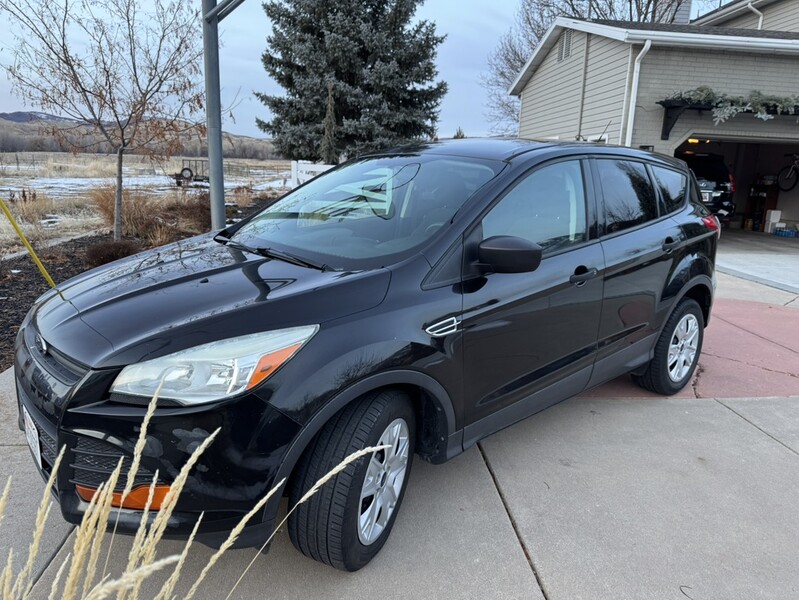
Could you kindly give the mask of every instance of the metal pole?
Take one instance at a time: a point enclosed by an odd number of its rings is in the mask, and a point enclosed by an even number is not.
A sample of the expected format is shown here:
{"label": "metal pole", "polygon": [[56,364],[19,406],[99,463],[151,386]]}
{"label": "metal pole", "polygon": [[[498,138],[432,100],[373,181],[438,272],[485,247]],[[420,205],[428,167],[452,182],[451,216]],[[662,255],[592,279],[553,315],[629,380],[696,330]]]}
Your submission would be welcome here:
{"label": "metal pole", "polygon": [[213,18],[210,23],[205,17],[209,12],[215,9],[217,4],[217,0],[202,0],[205,80],[206,100],[206,114],[209,172],[211,212],[211,224],[212,230],[219,230],[224,228],[226,219],[225,210],[221,115],[219,63],[218,18]]}

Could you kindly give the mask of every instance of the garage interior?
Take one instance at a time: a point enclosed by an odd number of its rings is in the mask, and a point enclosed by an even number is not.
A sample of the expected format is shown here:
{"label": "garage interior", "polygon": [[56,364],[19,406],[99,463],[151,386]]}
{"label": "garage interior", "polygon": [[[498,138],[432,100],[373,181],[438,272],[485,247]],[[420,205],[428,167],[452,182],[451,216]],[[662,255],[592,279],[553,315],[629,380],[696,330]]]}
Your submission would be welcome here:
{"label": "garage interior", "polygon": [[[799,143],[755,142],[751,140],[710,139],[697,134],[679,146],[674,155],[680,157],[693,154],[700,155],[704,154],[722,156],[734,179],[735,190],[733,197],[736,207],[735,213],[722,224],[731,229],[769,233],[778,226],[790,231],[799,230],[799,185],[788,191],[781,191],[777,183],[777,175],[782,168],[791,163],[792,157],[786,155],[799,154]],[[780,212],[770,214],[772,225],[767,220],[767,212],[771,210]]]}

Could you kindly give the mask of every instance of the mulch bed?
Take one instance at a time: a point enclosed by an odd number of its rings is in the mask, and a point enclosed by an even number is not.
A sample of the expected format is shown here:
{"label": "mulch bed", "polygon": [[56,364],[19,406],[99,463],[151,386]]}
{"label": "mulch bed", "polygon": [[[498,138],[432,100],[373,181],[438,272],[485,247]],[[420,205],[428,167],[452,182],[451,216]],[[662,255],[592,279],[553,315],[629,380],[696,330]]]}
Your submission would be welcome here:
{"label": "mulch bed", "polygon": [[[12,366],[14,342],[19,326],[30,308],[37,298],[48,290],[49,286],[29,256],[26,255],[15,259],[0,261],[0,372]],[[38,254],[54,281],[58,284],[89,269],[85,261],[86,249],[94,245],[114,239],[110,234],[88,236],[68,241],[61,244],[42,249]],[[246,216],[272,203],[275,199],[264,199],[256,201],[241,213]]]}
{"label": "mulch bed", "polygon": [[[49,285],[39,272],[32,259],[26,255],[12,260],[5,260],[0,263],[0,305],[2,312],[2,327],[0,327],[0,372],[13,364],[13,345],[20,324],[35,300],[49,289]],[[55,282],[60,283],[83,272],[88,268],[84,261],[86,248],[98,243],[112,239],[111,235],[96,235],[75,239],[40,251],[40,258]]]}

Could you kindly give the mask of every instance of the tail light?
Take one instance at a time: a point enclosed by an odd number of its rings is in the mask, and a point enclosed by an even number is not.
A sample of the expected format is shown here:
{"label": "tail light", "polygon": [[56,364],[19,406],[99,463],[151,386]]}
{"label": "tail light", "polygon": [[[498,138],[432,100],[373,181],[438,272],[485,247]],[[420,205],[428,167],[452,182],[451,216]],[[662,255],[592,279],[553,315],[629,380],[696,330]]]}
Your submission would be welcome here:
{"label": "tail light", "polygon": [[729,176],[730,192],[735,193],[736,190],[734,177],[730,172]]}
{"label": "tail light", "polygon": [[701,218],[704,224],[708,230],[716,232],[718,238],[720,238],[721,230],[720,223],[718,219],[715,215],[711,215]]}

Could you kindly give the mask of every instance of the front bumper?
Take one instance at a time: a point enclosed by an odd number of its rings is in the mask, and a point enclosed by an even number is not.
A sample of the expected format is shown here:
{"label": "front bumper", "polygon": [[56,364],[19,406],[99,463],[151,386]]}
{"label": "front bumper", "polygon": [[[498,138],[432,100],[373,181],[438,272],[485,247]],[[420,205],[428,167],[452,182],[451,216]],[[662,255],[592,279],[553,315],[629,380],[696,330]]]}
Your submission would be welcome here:
{"label": "front bumper", "polygon": [[[205,512],[198,536],[200,541],[216,547],[240,520],[272,487],[275,475],[300,426],[254,393],[231,400],[206,406],[157,408],[153,416],[135,485],[149,485],[156,473],[160,483],[170,484],[196,447],[218,427],[220,432],[192,470],[168,525],[166,537],[186,537],[191,533],[201,512]],[[72,362],[52,347],[43,352],[34,342],[33,327],[23,323],[15,345],[15,376],[22,429],[21,406],[25,407],[35,424],[39,435],[42,459],[42,477],[49,478],[59,448],[65,445],[65,454],[57,473],[53,490],[65,519],[72,523],[80,523],[88,504],[77,495],[75,484],[96,488],[103,482],[123,456],[123,472],[117,491],[122,489],[146,408],[114,402],[107,396],[117,370],[93,370]],[[241,546],[262,542],[271,532],[279,501],[279,493],[259,517],[255,517],[237,544]],[[142,513],[134,510],[114,509],[109,520],[121,533],[136,533]]]}

